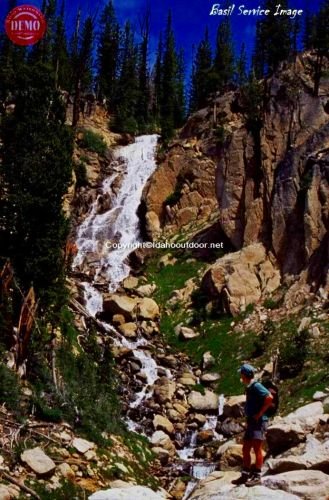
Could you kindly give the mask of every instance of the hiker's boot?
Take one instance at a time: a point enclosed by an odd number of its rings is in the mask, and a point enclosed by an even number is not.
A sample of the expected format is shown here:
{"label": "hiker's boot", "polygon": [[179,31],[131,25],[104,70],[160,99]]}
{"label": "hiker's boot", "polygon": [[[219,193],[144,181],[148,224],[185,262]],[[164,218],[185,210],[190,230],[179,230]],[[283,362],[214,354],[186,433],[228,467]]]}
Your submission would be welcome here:
{"label": "hiker's boot", "polygon": [[255,469],[250,475],[248,479],[245,484],[248,487],[256,486],[261,484],[261,470],[259,469]]}
{"label": "hiker's boot", "polygon": [[250,477],[250,471],[246,469],[243,469],[240,477],[232,481],[231,483],[238,486],[239,485],[246,484],[248,480]]}

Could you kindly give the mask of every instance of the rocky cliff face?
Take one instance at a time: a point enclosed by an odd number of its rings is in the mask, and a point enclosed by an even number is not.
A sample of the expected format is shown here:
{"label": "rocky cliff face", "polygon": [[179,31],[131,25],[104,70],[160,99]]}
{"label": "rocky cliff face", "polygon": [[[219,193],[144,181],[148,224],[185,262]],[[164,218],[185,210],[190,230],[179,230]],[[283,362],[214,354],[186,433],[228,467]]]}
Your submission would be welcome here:
{"label": "rocky cliff face", "polygon": [[[328,269],[329,149],[329,83],[323,78],[318,98],[312,95],[312,83],[310,77],[310,54],[304,54],[298,58],[294,67],[286,66],[265,83],[265,108],[262,127],[257,137],[247,128],[246,113],[240,91],[230,92],[216,99],[212,106],[193,114],[182,131],[178,143],[170,149],[166,157],[144,191],[144,199],[148,233],[153,237],[160,234],[167,235],[185,226],[187,213],[189,223],[200,216],[205,218],[209,227],[214,219],[209,219],[209,212],[219,221],[219,230],[223,232],[236,250],[257,243],[262,243],[272,254],[284,278],[300,276],[309,291],[328,286],[327,273]],[[196,172],[191,186],[188,175],[192,172]],[[200,205],[208,207],[199,214]],[[174,193],[169,199],[171,205],[168,209],[168,196]]]}
{"label": "rocky cliff face", "polygon": [[181,228],[187,229],[192,226],[199,225],[204,221],[208,221],[211,215],[216,211],[218,217],[217,203],[215,192],[215,174],[216,166],[214,161],[199,150],[196,141],[183,140],[175,143],[170,147],[169,152],[161,162],[159,167],[145,187],[143,195],[144,209],[146,216],[146,228],[148,235],[152,240],[158,238],[161,234],[168,235],[174,234]]}

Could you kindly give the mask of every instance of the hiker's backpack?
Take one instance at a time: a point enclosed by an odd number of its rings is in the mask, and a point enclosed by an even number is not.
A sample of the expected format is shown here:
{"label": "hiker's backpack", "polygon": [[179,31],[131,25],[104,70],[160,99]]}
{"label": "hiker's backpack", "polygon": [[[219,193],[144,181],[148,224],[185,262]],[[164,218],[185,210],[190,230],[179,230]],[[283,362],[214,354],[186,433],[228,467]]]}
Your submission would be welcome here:
{"label": "hiker's backpack", "polygon": [[264,387],[269,390],[269,391],[273,397],[272,405],[266,410],[265,415],[268,417],[273,417],[277,412],[279,405],[279,389],[277,385],[271,379],[267,379],[261,382]]}

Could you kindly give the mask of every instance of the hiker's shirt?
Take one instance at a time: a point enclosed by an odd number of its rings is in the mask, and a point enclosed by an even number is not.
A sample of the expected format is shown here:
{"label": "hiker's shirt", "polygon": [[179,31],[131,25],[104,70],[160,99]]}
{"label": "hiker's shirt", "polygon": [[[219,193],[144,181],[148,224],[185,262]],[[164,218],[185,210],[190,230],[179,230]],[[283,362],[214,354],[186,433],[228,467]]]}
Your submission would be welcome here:
{"label": "hiker's shirt", "polygon": [[[270,395],[269,390],[264,387],[260,382],[252,382],[246,389],[246,393],[245,414],[248,420],[252,420],[254,416],[258,414],[263,406],[265,398]],[[259,420],[264,422],[268,420],[268,417],[265,413]]]}

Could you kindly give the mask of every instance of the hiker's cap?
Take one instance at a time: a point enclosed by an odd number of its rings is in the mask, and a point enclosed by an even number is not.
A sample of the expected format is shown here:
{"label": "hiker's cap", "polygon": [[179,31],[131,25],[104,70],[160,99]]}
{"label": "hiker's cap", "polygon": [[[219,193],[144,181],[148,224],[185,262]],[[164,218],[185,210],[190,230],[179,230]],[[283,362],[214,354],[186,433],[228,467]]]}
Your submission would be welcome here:
{"label": "hiker's cap", "polygon": [[239,372],[249,378],[253,378],[256,371],[256,369],[252,366],[249,364],[244,364],[239,368],[238,372]]}

